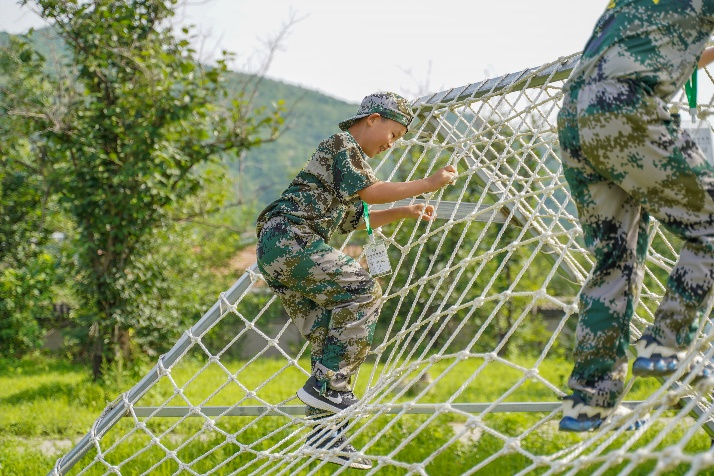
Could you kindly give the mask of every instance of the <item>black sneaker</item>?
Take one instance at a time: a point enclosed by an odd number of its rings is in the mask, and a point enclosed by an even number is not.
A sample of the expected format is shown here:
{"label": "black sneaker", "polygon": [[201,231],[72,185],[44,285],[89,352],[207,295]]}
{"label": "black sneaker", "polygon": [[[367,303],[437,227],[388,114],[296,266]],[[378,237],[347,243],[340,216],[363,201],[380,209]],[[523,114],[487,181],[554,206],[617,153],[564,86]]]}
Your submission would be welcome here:
{"label": "black sneaker", "polygon": [[297,397],[307,405],[326,411],[336,413],[342,411],[359,401],[351,391],[345,392],[336,391],[328,388],[327,382],[319,383],[315,376],[311,376],[302,388],[298,390]]}
{"label": "black sneaker", "polygon": [[312,431],[308,436],[306,440],[306,447],[312,450],[316,450],[315,458],[332,463],[357,469],[367,470],[372,468],[372,463],[369,459],[362,457],[352,445],[348,443],[342,434],[341,429],[327,428],[321,427]]}

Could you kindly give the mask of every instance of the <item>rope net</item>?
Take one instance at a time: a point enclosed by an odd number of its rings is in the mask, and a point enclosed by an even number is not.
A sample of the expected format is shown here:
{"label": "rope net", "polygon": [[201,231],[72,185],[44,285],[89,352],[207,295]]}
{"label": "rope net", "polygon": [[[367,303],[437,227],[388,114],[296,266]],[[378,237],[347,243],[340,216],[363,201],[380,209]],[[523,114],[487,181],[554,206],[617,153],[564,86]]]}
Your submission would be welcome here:
{"label": "rope net", "polygon": [[[429,222],[402,221],[374,231],[387,242],[393,273],[380,279],[385,301],[370,355],[354,382],[359,403],[339,415],[308,416],[295,394],[309,376],[310,358],[308,344],[298,338],[281,305],[253,267],[193,326],[141,381],[106,408],[87,435],[56,464],[52,474],[214,474],[247,475],[338,474],[355,471],[328,461],[343,452],[306,445],[306,436],[316,428],[341,428],[344,438],[373,466],[363,474],[427,475],[460,474],[695,474],[714,463],[710,448],[712,406],[708,389],[693,389],[680,371],[668,380],[630,379],[622,406],[634,411],[612,417],[597,431],[584,434],[558,432],[560,398],[566,394],[577,314],[577,293],[594,263],[582,245],[581,232],[560,164],[555,121],[562,95],[561,88],[578,59],[573,55],[543,66],[420,98],[413,103],[417,114],[409,134],[372,165],[381,180],[409,180],[427,176],[443,165],[456,164],[459,176],[455,184],[430,195],[411,199],[435,205],[440,220]],[[653,221],[645,281],[631,328],[633,342],[650,322],[680,245]],[[340,237],[334,245],[362,261],[366,231]],[[688,357],[710,350],[709,338],[704,334]],[[648,414],[647,422],[636,431],[627,431],[628,425]],[[683,96],[676,101],[687,111]]]}

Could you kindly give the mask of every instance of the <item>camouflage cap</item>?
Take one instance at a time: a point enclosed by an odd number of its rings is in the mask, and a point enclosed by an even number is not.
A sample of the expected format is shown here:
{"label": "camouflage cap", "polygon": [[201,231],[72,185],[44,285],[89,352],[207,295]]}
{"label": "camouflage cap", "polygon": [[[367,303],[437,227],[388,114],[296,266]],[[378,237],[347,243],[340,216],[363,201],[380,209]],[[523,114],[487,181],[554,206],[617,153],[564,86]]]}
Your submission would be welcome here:
{"label": "camouflage cap", "polygon": [[409,104],[406,99],[392,92],[377,92],[364,98],[356,114],[352,117],[339,123],[339,128],[346,132],[356,121],[377,112],[381,116],[398,122],[408,128],[413,118],[413,113]]}

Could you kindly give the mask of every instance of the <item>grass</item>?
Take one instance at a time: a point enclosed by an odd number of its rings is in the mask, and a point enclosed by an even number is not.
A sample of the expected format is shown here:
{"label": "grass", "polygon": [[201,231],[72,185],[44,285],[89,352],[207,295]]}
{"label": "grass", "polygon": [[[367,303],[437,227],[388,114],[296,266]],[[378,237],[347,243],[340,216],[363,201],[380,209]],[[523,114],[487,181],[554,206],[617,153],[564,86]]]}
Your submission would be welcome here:
{"label": "grass", "polygon": [[[504,451],[504,439],[519,437],[521,448],[533,455],[551,455],[593,436],[557,432],[556,419],[542,413],[506,413],[482,415],[480,419],[468,420],[466,415],[446,413],[435,415],[371,415],[351,423],[350,433],[356,435],[353,444],[369,455],[387,457],[392,464],[380,466],[378,475],[407,475],[414,464],[421,465],[429,475],[458,475],[480,464],[479,475],[513,474],[532,465],[532,459],[519,450]],[[178,460],[192,462],[191,468],[199,473],[223,474],[308,474],[333,474],[339,467],[304,458],[272,460],[268,456],[278,451],[290,455],[302,445],[307,429],[287,417],[227,417],[214,419],[215,430],[206,429],[204,418],[142,418],[145,429],[139,428],[131,418],[124,418],[102,440],[103,459],[126,475],[143,474],[159,475],[186,474],[166,452],[175,452]],[[37,356],[17,361],[0,361],[0,476],[48,474],[57,459],[86,434],[107,403],[132,385],[121,384],[104,387],[92,382],[85,368],[59,360]],[[258,398],[274,405],[292,397],[305,378],[299,369],[284,366],[284,361],[263,359],[244,367],[245,362],[224,361],[225,370],[213,362],[196,376],[205,363],[187,359],[171,371],[171,380],[163,379],[148,392],[137,406],[159,405],[169,399],[168,406],[203,405],[262,405]],[[447,362],[438,362],[428,371],[435,380],[433,389],[419,398],[418,403],[441,403],[457,393],[465,380],[477,375],[459,394],[454,402],[491,402],[511,391],[506,401],[555,401],[553,390],[533,379],[513,388],[523,373],[507,365],[492,363],[480,370],[483,362],[473,358],[450,367]],[[569,362],[545,361],[539,368],[540,376],[563,387],[570,368]],[[93,448],[70,473],[92,475],[108,474]],[[488,427],[475,438],[456,438],[454,428],[469,422],[481,421]],[[627,400],[644,399],[659,387],[655,381],[638,379]],[[700,429],[685,447],[685,453],[707,452],[711,440]],[[656,437],[666,423],[657,421],[638,440],[633,448],[641,447]],[[667,446],[682,439],[688,428],[682,421],[659,446]],[[372,366],[365,364],[355,392],[363,395]],[[417,394],[399,396],[386,392],[378,397],[380,402],[412,400]],[[636,468],[631,474],[649,474],[657,463],[655,459]],[[248,394],[228,378],[228,373],[237,373],[239,382],[256,395]],[[631,435],[617,437],[610,445],[618,449]],[[688,466],[671,468],[666,474],[686,474]],[[626,460],[603,474],[615,474],[627,465]],[[516,359],[515,363],[528,369],[533,365],[529,359]],[[548,467],[532,467],[534,474],[544,473]],[[578,474],[589,474],[598,470],[596,465]],[[236,442],[228,441],[223,434],[235,435]],[[153,436],[158,436],[160,445],[150,444]],[[348,470],[341,474],[364,474],[357,470]],[[63,450],[53,454],[50,450],[54,445]],[[501,456],[488,461],[496,452]]]}

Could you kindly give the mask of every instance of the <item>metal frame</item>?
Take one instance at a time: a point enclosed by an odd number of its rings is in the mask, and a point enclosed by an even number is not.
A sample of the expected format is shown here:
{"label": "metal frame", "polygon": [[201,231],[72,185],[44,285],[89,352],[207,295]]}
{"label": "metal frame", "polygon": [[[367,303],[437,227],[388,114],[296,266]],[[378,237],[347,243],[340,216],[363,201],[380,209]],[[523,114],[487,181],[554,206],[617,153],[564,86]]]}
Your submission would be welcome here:
{"label": "metal frame", "polygon": [[[218,300],[189,331],[183,334],[170,351],[160,357],[158,362],[148,374],[127,392],[106,407],[102,414],[95,422],[90,432],[82,438],[68,454],[58,460],[49,475],[63,475],[93,447],[93,440],[101,437],[107,432],[122,418],[126,416],[128,408],[135,403],[161,378],[163,369],[170,368],[193,345],[192,337],[202,335],[216,323],[221,316],[221,304],[222,300]],[[251,274],[257,271],[257,265],[253,264],[223,296],[230,302],[236,302],[248,289],[252,283]]]}
{"label": "metal frame", "polygon": [[[546,412],[552,412],[562,407],[562,402],[506,402],[494,405],[490,403],[453,403],[448,406],[452,409],[464,413],[509,413]],[[208,417],[219,416],[283,416],[288,415],[305,416],[305,407],[301,405],[291,405],[278,407],[248,406],[229,407],[221,406],[200,407],[201,414]],[[133,413],[138,417],[200,417],[189,407],[136,407]],[[379,406],[379,414],[433,414],[442,406],[438,404],[388,404]],[[627,401],[620,404],[626,408],[633,409],[643,401]]]}
{"label": "metal frame", "polygon": [[530,88],[541,86],[550,80],[555,81],[566,79],[580,60],[580,54],[562,58],[558,63],[554,63],[541,70],[541,67],[531,68],[497,78],[490,79],[460,87],[421,97],[414,102],[414,107],[419,109],[420,113],[426,113],[438,105],[442,106],[450,102],[455,103],[470,99],[478,99],[489,93],[498,93],[507,88],[513,91],[521,90],[526,86]]}

